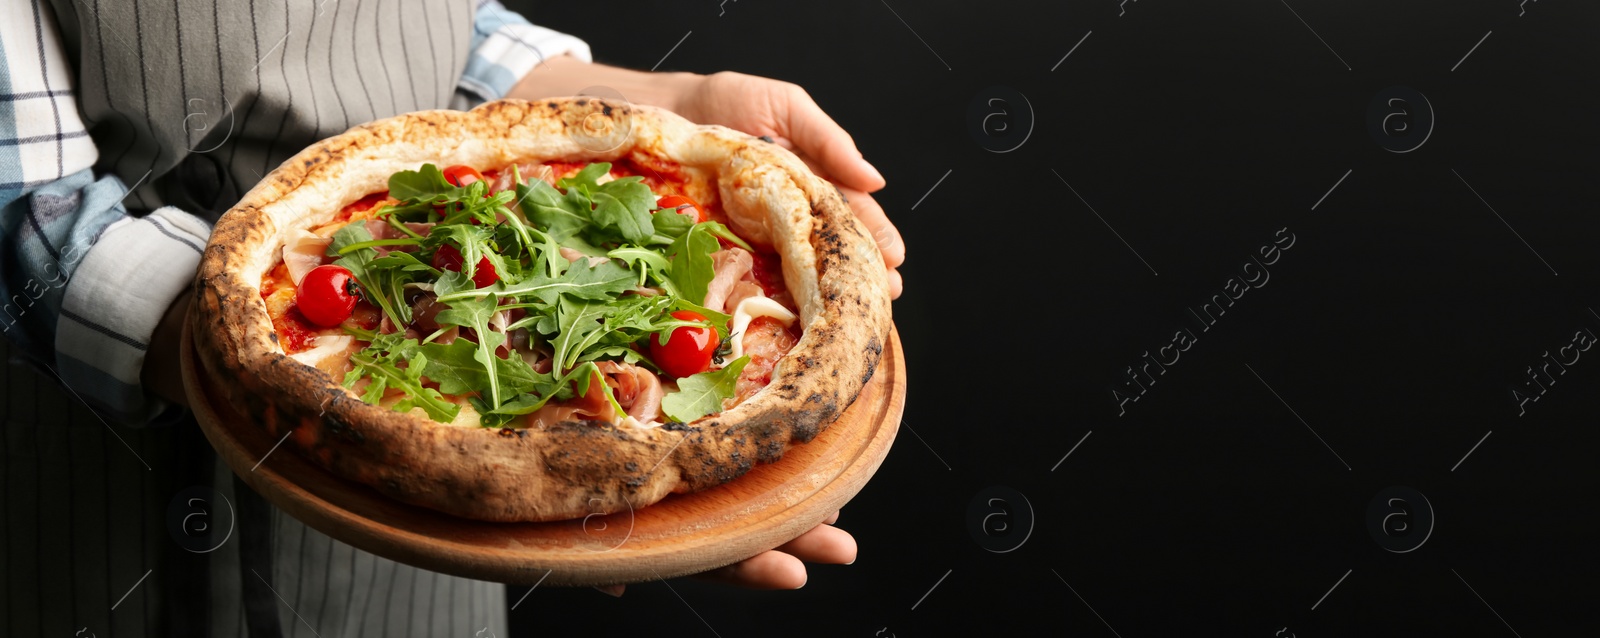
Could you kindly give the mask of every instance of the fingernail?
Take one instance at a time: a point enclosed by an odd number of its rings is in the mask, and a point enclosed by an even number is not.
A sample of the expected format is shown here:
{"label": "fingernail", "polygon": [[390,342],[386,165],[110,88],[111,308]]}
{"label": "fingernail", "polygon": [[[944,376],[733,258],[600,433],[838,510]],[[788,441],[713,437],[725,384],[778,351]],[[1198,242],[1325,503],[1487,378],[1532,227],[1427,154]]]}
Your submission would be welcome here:
{"label": "fingernail", "polygon": [[797,590],[803,588],[808,581],[809,579],[809,574],[807,574],[805,580],[798,586],[793,589]]}
{"label": "fingernail", "polygon": [[878,180],[886,182],[886,180],[880,172],[863,158],[861,162],[868,172]]}

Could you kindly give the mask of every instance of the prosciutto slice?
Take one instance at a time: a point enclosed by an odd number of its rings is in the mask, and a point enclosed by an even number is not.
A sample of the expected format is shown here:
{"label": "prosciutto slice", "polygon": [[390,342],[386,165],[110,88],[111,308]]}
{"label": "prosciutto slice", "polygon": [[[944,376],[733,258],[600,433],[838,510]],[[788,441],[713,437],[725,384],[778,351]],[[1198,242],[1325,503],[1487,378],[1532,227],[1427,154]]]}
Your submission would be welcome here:
{"label": "prosciutto slice", "polygon": [[[556,179],[553,170],[549,167],[539,163],[528,162],[516,164],[518,175],[525,184],[534,179],[540,179],[554,187]],[[512,170],[509,167],[500,173],[496,180],[490,186],[491,194],[514,189]]]}
{"label": "prosciutto slice", "polygon": [[602,379],[591,379],[586,393],[558,403],[549,403],[528,416],[530,427],[547,427],[563,421],[576,420],[596,420],[610,422],[615,422],[618,417],[610,401],[606,399],[604,389],[608,384]]}
{"label": "prosciutto slice", "polygon": [[[411,330],[406,334],[415,338],[424,339],[431,335],[442,327],[436,322],[436,316],[441,312],[448,309],[449,305],[437,301],[435,295],[429,290],[416,295],[411,306],[412,314]],[[452,343],[459,335],[460,327],[452,325],[433,341],[446,345]]]}
{"label": "prosciutto slice", "polygon": [[642,422],[656,420],[659,416],[659,410],[664,392],[659,378],[653,373],[643,367],[622,362],[603,361],[596,364],[607,378],[607,384],[615,389],[614,396],[627,414]]}
{"label": "prosciutto slice", "polygon": [[570,262],[575,263],[582,259],[587,260],[588,267],[593,268],[610,260],[608,257],[598,256],[588,256],[578,250],[568,247],[563,246],[558,250],[562,256]]}
{"label": "prosciutto slice", "polygon": [[735,285],[751,272],[754,260],[749,252],[737,247],[731,247],[712,254],[714,269],[714,276],[709,285],[703,305],[710,309],[725,312],[731,310],[726,304]]}
{"label": "prosciutto slice", "polygon": [[[633,417],[637,423],[646,423],[657,420],[661,417],[660,407],[664,391],[658,376],[643,367],[621,362],[597,361],[603,380],[591,380],[587,393],[558,403],[554,401],[528,416],[530,427],[545,427],[567,420],[597,420],[615,422],[622,416]],[[617,402],[626,412],[619,416],[604,394],[604,387],[611,387]]]}
{"label": "prosciutto slice", "polygon": [[282,252],[285,266],[294,284],[298,287],[305,275],[311,270],[323,264],[324,253],[332,240],[328,237],[321,237],[303,229],[297,229],[285,244]]}
{"label": "prosciutto slice", "polygon": [[777,319],[763,316],[755,319],[749,323],[742,340],[743,354],[751,358],[739,376],[736,386],[736,401],[740,404],[771,383],[774,369],[779,362],[797,343],[797,338]]}

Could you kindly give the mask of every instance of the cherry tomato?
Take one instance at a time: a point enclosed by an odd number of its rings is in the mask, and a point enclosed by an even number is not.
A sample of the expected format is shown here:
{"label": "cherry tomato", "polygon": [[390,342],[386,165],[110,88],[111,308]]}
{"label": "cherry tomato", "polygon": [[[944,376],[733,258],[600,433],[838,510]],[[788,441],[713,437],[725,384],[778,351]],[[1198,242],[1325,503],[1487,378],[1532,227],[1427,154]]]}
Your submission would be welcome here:
{"label": "cherry tomato", "polygon": [[[430,263],[434,268],[459,272],[463,272],[464,258],[458,249],[448,244],[442,244],[436,251]],[[492,285],[498,281],[498,275],[496,269],[487,257],[482,257],[477,265],[473,279],[475,286],[481,288]]]}
{"label": "cherry tomato", "polygon": [[697,203],[686,197],[678,195],[672,195],[661,198],[657,203],[659,208],[676,208],[680,214],[688,214],[693,216],[696,223],[708,221],[709,217]]}
{"label": "cherry tomato", "polygon": [[442,171],[446,180],[453,185],[459,187],[465,187],[476,181],[486,181],[481,173],[472,167],[464,165],[453,165],[446,168]]}
{"label": "cherry tomato", "polygon": [[[660,345],[658,336],[653,335],[648,338],[652,360],[667,374],[675,378],[682,378],[708,370],[712,357],[719,345],[715,330],[697,326],[685,326],[674,329],[665,345]],[[675,318],[687,321],[706,321],[702,315],[689,311],[675,311],[670,314]]]}
{"label": "cherry tomato", "polygon": [[305,275],[296,293],[296,305],[308,321],[322,327],[334,327],[350,317],[357,303],[357,283],[351,272],[344,267],[333,265],[324,265],[314,268]]}

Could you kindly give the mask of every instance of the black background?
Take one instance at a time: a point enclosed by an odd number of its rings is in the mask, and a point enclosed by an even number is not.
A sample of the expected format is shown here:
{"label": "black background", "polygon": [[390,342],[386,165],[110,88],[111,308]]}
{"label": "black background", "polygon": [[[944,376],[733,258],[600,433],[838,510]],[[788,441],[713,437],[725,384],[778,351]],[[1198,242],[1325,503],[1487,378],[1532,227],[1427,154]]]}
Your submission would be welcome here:
{"label": "black background", "polygon": [[[586,589],[538,588],[511,614],[517,635],[1114,635],[1534,635],[1594,629],[1596,440],[1600,351],[1585,352],[1521,417],[1512,390],[1579,330],[1600,331],[1595,193],[1599,98],[1595,36],[1600,6],[1569,1],[1227,1],[938,2],[706,0],[689,3],[507,3],[535,22],[585,38],[601,62],[643,68],[690,71],[736,70],[801,83],[849,132],[890,183],[877,197],[909,244],[905,293],[893,308],[908,362],[909,402],[893,452],[838,522],[861,544],[856,565],[814,567],[800,592],[747,592],[685,579],[633,585],[620,600]],[[1437,521],[1426,543],[1411,553],[1385,552],[1368,532],[1367,502],[1395,484],[1424,493]],[[1368,132],[1369,106],[1378,91],[1400,84],[1425,94],[1437,121],[1424,146],[1403,154],[1385,151]],[[986,152],[969,132],[969,103],[994,84],[1025,94],[1035,121],[1026,143],[1011,153]],[[1030,506],[1009,502],[1015,535],[1029,506],[1035,519],[1025,543],[1010,553],[987,552],[968,531],[970,501],[996,484],[1021,492]],[[1190,315],[1284,227],[1296,237],[1263,287],[1248,292],[1205,333]],[[1199,338],[1122,417],[1112,397],[1128,367],[1187,327]]]}

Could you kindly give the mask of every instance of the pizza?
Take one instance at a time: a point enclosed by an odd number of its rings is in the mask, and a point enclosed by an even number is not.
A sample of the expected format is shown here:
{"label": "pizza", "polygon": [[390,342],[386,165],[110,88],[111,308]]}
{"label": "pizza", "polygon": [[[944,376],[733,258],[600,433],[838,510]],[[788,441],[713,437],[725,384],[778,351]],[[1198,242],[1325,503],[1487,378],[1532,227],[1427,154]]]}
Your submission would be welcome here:
{"label": "pizza", "polygon": [[582,97],[531,102],[505,99],[465,111],[424,111],[368,123],[305,149],[267,176],[216,223],[197,276],[189,329],[204,372],[244,420],[336,476],[370,486],[388,497],[462,517],[492,521],[551,521],[644,507],[667,496],[721,485],[813,438],[848,407],[875,370],[892,325],[882,256],[837,190],[777,144],[717,126],[698,126],[659,108]]}

